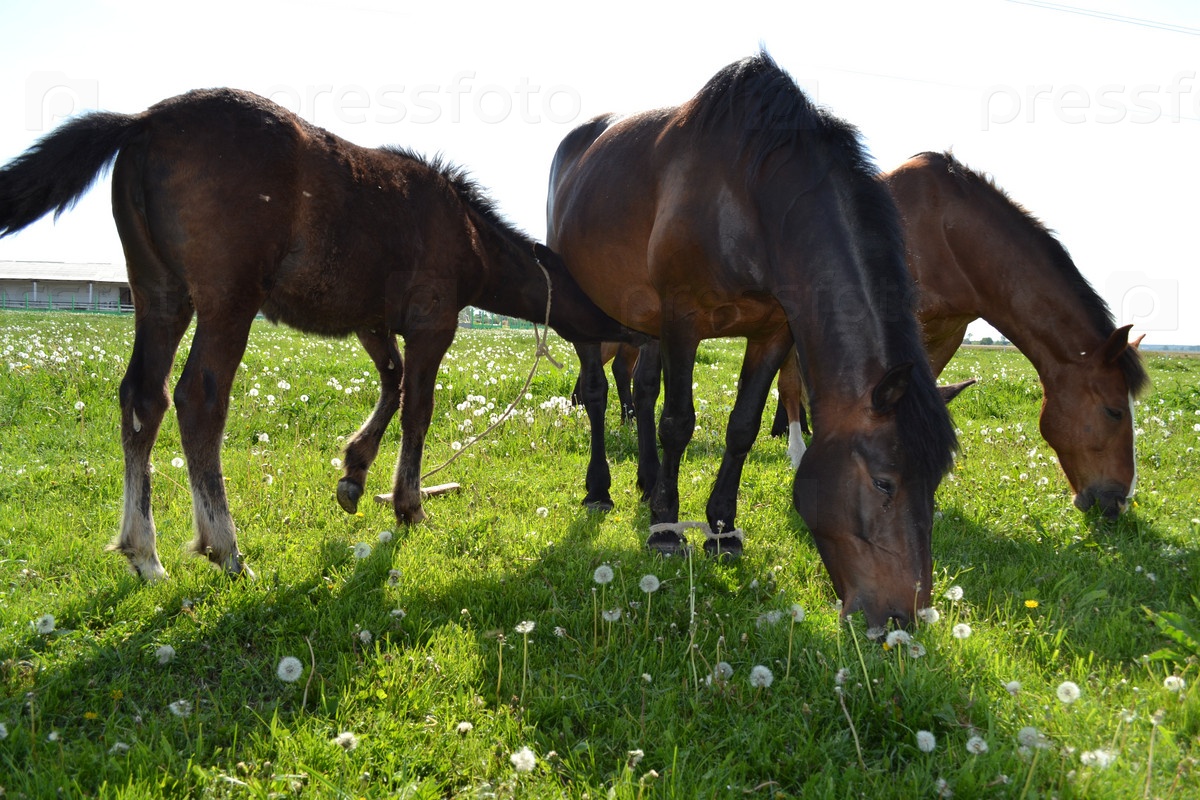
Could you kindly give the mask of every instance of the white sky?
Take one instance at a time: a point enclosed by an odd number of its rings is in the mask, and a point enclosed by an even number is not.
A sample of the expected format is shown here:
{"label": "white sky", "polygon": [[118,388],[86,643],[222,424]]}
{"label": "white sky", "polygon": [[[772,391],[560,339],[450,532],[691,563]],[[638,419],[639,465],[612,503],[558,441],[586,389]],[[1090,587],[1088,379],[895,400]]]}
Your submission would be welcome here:
{"label": "white sky", "polygon": [[[515,224],[541,239],[549,162],[558,143],[573,126],[603,111],[636,111],[685,101],[721,66],[757,51],[760,42],[819,101],[860,128],[881,169],[893,168],[918,151],[951,148],[967,164],[986,173],[1058,233],[1084,274],[1111,305],[1120,323],[1133,322],[1149,343],[1200,344],[1200,245],[1200,4],[1183,0],[1069,0],[1070,6],[1037,0],[686,3],[677,10],[640,2],[389,3],[382,0],[282,2],[26,2],[0,3],[0,161],[22,152],[63,115],[94,107],[132,113],[188,89],[227,85],[268,94],[314,122],[362,145],[400,144],[465,165]],[[47,220],[0,242],[0,260],[122,261],[105,181],[55,224]]]}

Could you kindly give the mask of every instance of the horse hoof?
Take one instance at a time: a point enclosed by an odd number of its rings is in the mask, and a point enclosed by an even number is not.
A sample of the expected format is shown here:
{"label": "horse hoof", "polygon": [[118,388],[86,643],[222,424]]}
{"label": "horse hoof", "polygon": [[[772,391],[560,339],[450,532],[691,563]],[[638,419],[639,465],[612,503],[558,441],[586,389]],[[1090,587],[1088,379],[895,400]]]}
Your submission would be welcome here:
{"label": "horse hoof", "polygon": [[675,530],[663,530],[653,531],[647,539],[647,548],[663,556],[682,555],[687,555],[689,547],[686,539]]}
{"label": "horse hoof", "polygon": [[742,541],[738,538],[730,536],[731,537],[711,538],[705,540],[704,549],[707,555],[719,560],[723,559],[731,561],[739,559],[743,553]]}
{"label": "horse hoof", "polygon": [[605,513],[613,510],[615,505],[611,499],[607,498],[596,499],[586,498],[581,503],[588,511],[601,513]]}
{"label": "horse hoof", "polygon": [[338,481],[336,496],[339,504],[347,514],[356,514],[359,501],[363,493],[363,487],[359,484],[347,478],[344,478]]}

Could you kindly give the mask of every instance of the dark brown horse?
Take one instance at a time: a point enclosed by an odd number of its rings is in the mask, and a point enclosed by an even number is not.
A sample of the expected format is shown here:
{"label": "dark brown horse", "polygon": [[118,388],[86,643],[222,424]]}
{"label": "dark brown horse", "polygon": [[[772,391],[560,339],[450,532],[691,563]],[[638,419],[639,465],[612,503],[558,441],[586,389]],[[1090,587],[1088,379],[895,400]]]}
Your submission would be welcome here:
{"label": "dark brown horse", "polygon": [[[920,345],[896,209],[852,127],[811,105],[792,79],[764,53],[723,68],[689,103],[625,118],[602,116],[576,129],[561,142],[551,170],[548,243],[558,251],[582,287],[606,312],[632,328],[660,338],[666,402],[659,425],[664,459],[650,501],[652,529],[648,545],[668,553],[686,545],[677,525],[679,464],[695,424],[692,385],[697,344],[704,338],[737,336],[748,340],[722,464],[706,509],[709,552],[741,551],[735,505],[742,466],[757,432],[774,375],[795,339],[811,397],[816,436],[796,476],[792,500],[811,530],[845,613],[864,609],[871,626],[907,621],[928,602],[932,576],[931,531],[934,492],[951,460],[955,434]],[[603,409],[607,389],[597,345],[580,346],[583,399],[593,428],[593,458],[588,471],[588,501],[611,503],[603,444]]]}
{"label": "dark brown horse", "polygon": [[[232,384],[255,314],[324,336],[357,335],[378,369],[382,388],[377,407],[348,445],[337,498],[348,511],[355,509],[382,435],[401,406],[402,444],[393,484],[396,519],[403,524],[423,519],[419,481],[423,446],[431,416],[436,373],[456,331],[458,310],[467,305],[542,322],[551,288],[550,324],[568,340],[623,339],[628,333],[598,309],[539,244],[549,271],[535,259],[535,243],[503,222],[490,202],[462,172],[400,149],[363,149],[310,124],[259,96],[231,90],[211,90],[170,98],[137,115],[95,113],[67,122],[0,171],[0,236],[19,230],[53,210],[57,215],[72,205],[115,157],[112,208],[124,249],[135,308],[135,337],[131,360],[120,387],[121,429],[125,459],[124,512],[120,534],[110,547],[124,554],[136,572],[149,580],[163,577],[151,507],[150,451],[172,398],[167,385],[177,346],[194,316],[198,322],[187,362],[173,393],[192,490],[196,551],[233,574],[245,571],[221,475],[220,447]],[[404,337],[403,360],[395,336]]]}
{"label": "dark brown horse", "polygon": [[[1012,342],[1035,366],[1044,388],[1040,432],[1056,453],[1075,496],[1075,506],[1085,511],[1095,507],[1111,517],[1125,509],[1136,484],[1133,401],[1149,384],[1137,347],[1139,340],[1128,341],[1130,326],[1115,327],[1111,311],[1076,268],[1066,250],[1052,233],[987,179],[946,153],[920,153],[884,177],[904,219],[909,269],[919,288],[918,313],[932,370],[938,376],[962,343],[968,324],[982,317]],[[797,423],[802,416],[799,372],[791,359],[779,376],[780,403],[792,424],[790,452],[802,451],[803,441],[797,446]]]}

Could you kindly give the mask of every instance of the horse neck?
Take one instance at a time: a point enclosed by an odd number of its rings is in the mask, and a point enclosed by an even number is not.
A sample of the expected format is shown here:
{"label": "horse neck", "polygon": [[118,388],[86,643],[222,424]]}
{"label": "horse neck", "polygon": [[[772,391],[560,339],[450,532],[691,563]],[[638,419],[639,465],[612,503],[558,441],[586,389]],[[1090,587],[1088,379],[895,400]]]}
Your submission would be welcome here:
{"label": "horse neck", "polygon": [[472,212],[469,216],[475,238],[475,250],[480,262],[480,278],[469,304],[493,313],[541,322],[545,320],[546,275],[534,257],[531,245],[527,252],[514,238],[515,234],[499,227],[496,223]]}
{"label": "horse neck", "polygon": [[1024,216],[1008,213],[1010,209],[987,208],[990,197],[968,203],[943,206],[949,219],[943,221],[955,271],[969,283],[980,307],[975,311],[1012,343],[1028,358],[1044,381],[1057,368],[1078,361],[1080,354],[1092,352],[1103,344],[1107,336],[1096,329],[1094,316],[1078,295],[1064,268],[1054,260],[1061,257],[1049,235]]}

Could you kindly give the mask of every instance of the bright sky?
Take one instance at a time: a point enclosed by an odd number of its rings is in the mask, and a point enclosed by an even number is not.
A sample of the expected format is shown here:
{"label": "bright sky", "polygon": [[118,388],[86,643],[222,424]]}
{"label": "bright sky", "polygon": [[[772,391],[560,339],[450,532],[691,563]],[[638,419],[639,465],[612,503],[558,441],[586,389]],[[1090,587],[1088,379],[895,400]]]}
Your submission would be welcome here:
{"label": "bright sky", "polygon": [[[382,0],[170,3],[133,0],[40,3],[13,1],[0,4],[0,161],[20,154],[62,116],[90,108],[134,112],[192,88],[227,85],[267,94],[321,126],[363,145],[400,144],[465,165],[515,224],[541,239],[548,169],[556,145],[573,126],[601,112],[639,110],[684,102],[725,64],[757,51],[760,43],[819,101],[861,129],[881,169],[891,169],[918,151],[952,148],[961,161],[984,172],[1057,232],[1083,273],[1109,302],[1121,323],[1133,322],[1148,344],[1200,344],[1200,245],[1200,4],[1186,0],[1068,0],[1072,5],[1031,0],[978,0],[974,2],[780,2],[689,3],[675,11],[647,2],[389,3]],[[104,182],[54,225],[47,220],[0,242],[0,260],[123,261]]]}

